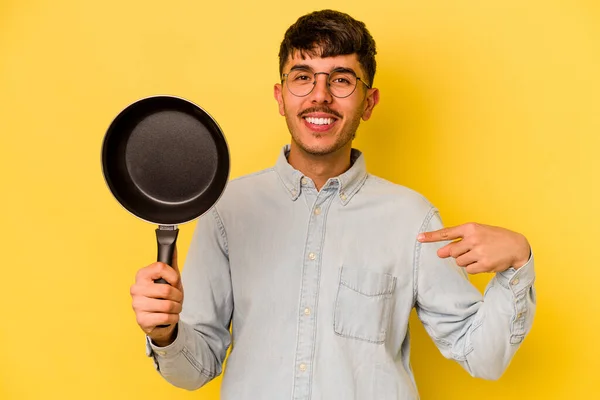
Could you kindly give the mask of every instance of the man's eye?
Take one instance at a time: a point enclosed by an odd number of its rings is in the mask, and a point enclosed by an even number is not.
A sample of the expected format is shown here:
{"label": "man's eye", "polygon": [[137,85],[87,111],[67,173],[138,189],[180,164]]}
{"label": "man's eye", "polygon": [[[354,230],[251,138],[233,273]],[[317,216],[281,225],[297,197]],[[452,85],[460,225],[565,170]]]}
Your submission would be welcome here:
{"label": "man's eye", "polygon": [[310,75],[306,74],[299,74],[293,79],[295,80],[302,81],[306,81],[311,79]]}
{"label": "man's eye", "polygon": [[348,79],[339,77],[337,78],[335,78],[334,82],[339,84],[343,84],[345,85],[350,84],[350,81]]}
{"label": "man's eye", "polygon": [[336,72],[332,74],[331,79],[331,83],[340,86],[351,86],[355,84],[356,78],[350,74],[341,72]]}

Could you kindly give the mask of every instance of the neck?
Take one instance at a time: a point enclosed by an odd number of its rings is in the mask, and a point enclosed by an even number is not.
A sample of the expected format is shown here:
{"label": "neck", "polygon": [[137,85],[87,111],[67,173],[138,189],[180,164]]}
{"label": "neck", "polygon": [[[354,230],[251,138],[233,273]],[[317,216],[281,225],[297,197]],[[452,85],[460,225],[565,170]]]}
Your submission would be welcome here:
{"label": "neck", "polygon": [[346,146],[332,153],[324,155],[316,155],[308,153],[303,150],[292,140],[290,147],[290,151],[288,157],[288,162],[292,167],[301,172],[306,176],[313,180],[316,186],[317,190],[320,190],[329,178],[338,176],[348,170],[351,165],[351,145]]}

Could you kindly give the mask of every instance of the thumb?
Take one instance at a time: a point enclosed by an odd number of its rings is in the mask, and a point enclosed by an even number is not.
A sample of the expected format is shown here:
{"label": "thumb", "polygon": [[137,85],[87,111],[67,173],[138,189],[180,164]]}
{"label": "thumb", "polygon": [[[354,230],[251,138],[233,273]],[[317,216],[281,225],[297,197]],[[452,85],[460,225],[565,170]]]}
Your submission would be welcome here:
{"label": "thumb", "polygon": [[451,251],[450,253],[452,243],[438,249],[437,253],[438,257],[443,258],[447,258],[451,256]]}

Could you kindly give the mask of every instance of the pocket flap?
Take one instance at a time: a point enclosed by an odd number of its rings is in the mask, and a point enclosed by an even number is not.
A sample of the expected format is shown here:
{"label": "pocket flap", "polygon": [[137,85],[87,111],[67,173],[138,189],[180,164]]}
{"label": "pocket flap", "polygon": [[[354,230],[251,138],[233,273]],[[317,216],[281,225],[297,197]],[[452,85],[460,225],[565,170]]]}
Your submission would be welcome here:
{"label": "pocket flap", "polygon": [[394,293],[396,277],[388,274],[375,272],[364,268],[342,267],[341,272],[340,283],[345,286],[357,292],[367,296],[377,296]]}

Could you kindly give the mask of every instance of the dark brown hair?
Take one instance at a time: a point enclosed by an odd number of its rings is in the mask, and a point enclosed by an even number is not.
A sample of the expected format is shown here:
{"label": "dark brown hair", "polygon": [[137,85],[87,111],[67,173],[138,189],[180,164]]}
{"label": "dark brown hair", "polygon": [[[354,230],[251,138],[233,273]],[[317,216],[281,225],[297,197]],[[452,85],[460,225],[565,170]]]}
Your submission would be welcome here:
{"label": "dark brown hair", "polygon": [[341,55],[357,54],[358,61],[367,75],[369,85],[373,84],[376,67],[375,55],[376,51],[375,42],[363,22],[356,20],[347,14],[332,10],[320,10],[300,17],[286,32],[279,51],[279,68],[280,76],[283,72],[283,68],[289,57],[293,57],[295,51],[299,51],[302,58],[309,57],[331,57]]}

